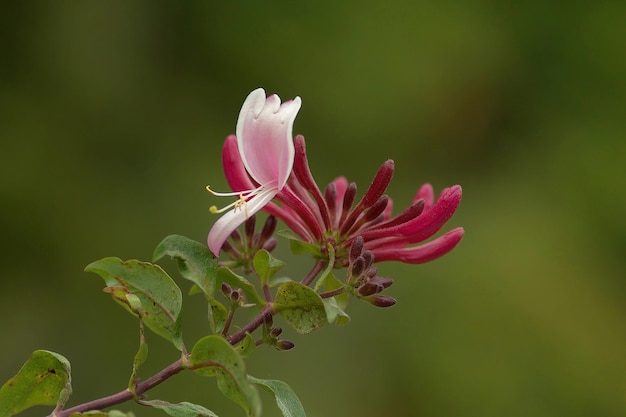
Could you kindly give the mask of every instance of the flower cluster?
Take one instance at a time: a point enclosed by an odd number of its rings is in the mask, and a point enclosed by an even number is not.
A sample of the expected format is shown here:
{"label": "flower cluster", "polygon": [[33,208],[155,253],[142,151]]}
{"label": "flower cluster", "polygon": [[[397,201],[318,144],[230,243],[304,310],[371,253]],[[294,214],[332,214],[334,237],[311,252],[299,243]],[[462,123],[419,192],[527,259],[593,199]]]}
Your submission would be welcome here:
{"label": "flower cluster", "polygon": [[392,215],[393,202],[385,192],[393,176],[394,163],[391,159],[383,163],[363,197],[357,202],[357,188],[355,183],[350,183],[343,177],[339,177],[326,186],[323,194],[314,179],[309,168],[304,137],[299,135],[292,139],[292,126],[301,104],[300,97],[282,104],[276,94],[266,98],[263,89],[257,89],[250,94],[243,105],[237,125],[237,135],[227,137],[223,149],[223,166],[228,183],[234,192],[227,194],[237,196],[238,200],[231,205],[232,209],[216,222],[208,236],[209,249],[217,256],[229,235],[252,214],[262,209],[281,220],[304,241],[319,248],[318,256],[327,258],[331,246],[336,267],[347,266],[352,268],[349,251],[356,239],[362,240],[362,246],[372,257],[371,263],[392,260],[415,264],[427,262],[439,258],[453,249],[463,237],[463,228],[455,228],[432,240],[426,241],[440,230],[453,214],[461,201],[462,191],[459,185],[444,189],[435,201],[432,185],[425,184],[418,190],[411,205],[396,215]]}

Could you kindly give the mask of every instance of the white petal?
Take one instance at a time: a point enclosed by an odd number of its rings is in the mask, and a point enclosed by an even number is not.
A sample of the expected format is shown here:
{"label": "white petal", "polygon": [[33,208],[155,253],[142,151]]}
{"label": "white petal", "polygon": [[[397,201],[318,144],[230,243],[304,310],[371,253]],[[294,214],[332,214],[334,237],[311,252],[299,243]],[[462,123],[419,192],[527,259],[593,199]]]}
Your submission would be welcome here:
{"label": "white petal", "polygon": [[246,202],[244,206],[231,210],[218,219],[212,227],[208,235],[207,242],[210,250],[215,256],[219,256],[221,248],[232,232],[236,229],[250,217],[271,201],[278,192],[275,188],[261,191]]}

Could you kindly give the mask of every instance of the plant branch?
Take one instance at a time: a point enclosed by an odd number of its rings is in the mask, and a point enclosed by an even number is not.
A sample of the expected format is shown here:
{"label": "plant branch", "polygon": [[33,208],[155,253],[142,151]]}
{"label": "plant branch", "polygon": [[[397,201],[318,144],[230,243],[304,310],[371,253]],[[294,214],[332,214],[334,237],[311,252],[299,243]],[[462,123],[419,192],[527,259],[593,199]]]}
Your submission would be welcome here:
{"label": "plant branch", "polygon": [[345,287],[341,287],[334,290],[318,294],[323,299],[332,297],[344,293]]}
{"label": "plant branch", "polygon": [[324,268],[325,264],[325,262],[321,260],[318,260],[311,270],[304,279],[302,279],[301,283],[308,286],[315,278]]}
{"label": "plant branch", "polygon": [[[94,410],[104,409],[130,400],[136,397],[141,398],[142,394],[155,387],[184,369],[186,369],[184,363],[189,357],[190,353],[184,353],[182,358],[177,360],[144,381],[136,385],[135,394],[128,389],[123,390],[111,395],[77,405],[73,407],[60,411],[56,410],[46,417],[68,417],[73,413],[81,413]],[[259,314],[255,317],[246,325],[237,332],[226,338],[231,345],[235,345],[245,338],[246,333],[251,333],[263,324],[268,316],[272,317],[275,313],[272,303],[268,302]],[[309,285],[324,268],[325,262],[320,260],[316,263],[308,274],[301,282],[305,285]],[[337,290],[330,292],[333,293],[337,292]]]}
{"label": "plant branch", "polygon": [[[48,417],[67,417],[74,413],[80,413],[93,410],[99,410],[134,399],[134,395],[130,390],[126,389],[117,393],[98,399],[87,402],[49,415]],[[179,359],[136,386],[136,395],[138,396],[155,387],[184,369],[183,363],[183,359]]]}
{"label": "plant branch", "polygon": [[227,338],[228,341],[232,346],[238,343],[245,338],[246,333],[251,333],[263,324],[266,320],[266,316],[275,314],[274,313],[271,303],[268,303],[259,314],[246,325],[237,332]]}

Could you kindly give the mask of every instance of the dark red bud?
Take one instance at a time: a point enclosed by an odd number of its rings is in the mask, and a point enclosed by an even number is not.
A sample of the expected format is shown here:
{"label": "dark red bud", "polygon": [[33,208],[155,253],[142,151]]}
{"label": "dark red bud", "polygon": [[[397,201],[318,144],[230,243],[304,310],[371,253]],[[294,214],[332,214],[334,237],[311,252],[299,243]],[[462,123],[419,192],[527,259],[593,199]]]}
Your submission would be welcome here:
{"label": "dark red bud", "polygon": [[373,305],[379,307],[390,307],[396,304],[396,300],[390,297],[382,295],[373,295],[371,296],[363,299],[369,302]]}
{"label": "dark red bud", "polygon": [[347,233],[364,210],[370,207],[382,196],[390,182],[394,171],[394,164],[393,160],[387,160],[379,169],[372,183],[364,196],[354,209],[341,225],[340,233],[343,234]]}
{"label": "dark red bud", "polygon": [[390,159],[384,162],[377,172],[373,181],[361,202],[365,207],[371,206],[384,193],[390,182],[393,176],[394,168],[394,161]]}
{"label": "dark red bud", "polygon": [[240,289],[235,290],[237,291],[232,291],[231,295],[230,293],[230,298],[232,302],[238,302],[243,299],[243,291]]}
{"label": "dark red bud", "polygon": [[372,278],[367,282],[374,283],[380,285],[384,288],[386,288],[390,287],[393,283],[393,279],[384,277],[377,276]]}
{"label": "dark red bud", "polygon": [[364,272],[365,268],[365,260],[363,256],[359,256],[352,264],[351,273],[353,277],[359,277]]}
{"label": "dark red bud", "polygon": [[264,224],[260,235],[259,242],[258,241],[259,246],[263,246],[266,241],[272,236],[276,228],[277,222],[276,217],[269,215]]}
{"label": "dark red bud", "polygon": [[367,269],[371,266],[374,261],[374,256],[371,251],[367,250],[364,250],[362,254],[362,256],[365,262],[364,266],[366,270]]}
{"label": "dark red bud", "polygon": [[386,208],[390,198],[386,195],[382,195],[367,211],[364,216],[365,221],[370,221],[376,219]]}
{"label": "dark red bud", "polygon": [[380,292],[384,289],[382,286],[377,284],[373,282],[368,282],[358,288],[358,291],[359,295],[364,296],[368,296],[379,293]]}
{"label": "dark red bud", "polygon": [[295,347],[295,344],[292,342],[284,340],[278,341],[276,348],[282,351],[290,350]]}
{"label": "dark red bud", "polygon": [[240,252],[231,245],[230,242],[227,241],[226,240],[222,246],[222,251],[226,252],[227,253],[232,257],[236,259],[240,258]]}
{"label": "dark red bud", "polygon": [[363,250],[364,242],[362,237],[361,236],[357,236],[352,243],[351,247],[350,248],[349,259],[350,263],[352,263],[362,254]]}
{"label": "dark red bud", "polygon": [[241,240],[241,236],[238,230],[236,229],[231,233],[230,238],[237,244],[241,244],[242,238]]}
{"label": "dark red bud", "polygon": [[262,249],[264,249],[268,251],[268,252],[272,252],[277,246],[278,241],[277,240],[276,238],[272,236],[263,243]]}
{"label": "dark red bud", "polygon": [[356,195],[357,191],[357,187],[355,183],[351,182],[348,186],[346,190],[343,198],[342,209],[342,213],[341,218],[339,224],[343,223],[354,202]]}
{"label": "dark red bud", "polygon": [[275,337],[278,337],[282,332],[282,328],[272,328],[270,332],[271,335]]}
{"label": "dark red bud", "polygon": [[336,207],[337,194],[337,190],[335,185],[334,182],[330,182],[326,187],[324,197],[325,199],[331,215],[332,216],[334,215]]}
{"label": "dark red bud", "polygon": [[223,293],[227,296],[230,296],[232,292],[232,288],[228,283],[224,282],[223,282],[221,286],[221,289]]}
{"label": "dark red bud", "polygon": [[252,243],[255,229],[256,221],[256,217],[257,216],[253,215],[249,217],[248,217],[246,221],[244,223],[245,229],[245,233],[248,240],[249,244]]}

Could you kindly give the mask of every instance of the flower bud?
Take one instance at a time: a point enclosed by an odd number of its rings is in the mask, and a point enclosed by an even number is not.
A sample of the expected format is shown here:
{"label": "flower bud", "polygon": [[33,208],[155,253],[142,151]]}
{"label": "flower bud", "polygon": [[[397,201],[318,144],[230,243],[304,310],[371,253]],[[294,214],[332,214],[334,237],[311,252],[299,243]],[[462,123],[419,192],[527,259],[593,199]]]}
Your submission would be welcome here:
{"label": "flower bud", "polygon": [[383,288],[387,288],[391,286],[393,283],[393,279],[384,277],[376,276],[371,278],[368,282],[373,283],[374,283],[383,287]]}
{"label": "flower bud", "polygon": [[232,245],[228,240],[224,242],[224,243],[221,250],[225,252],[230,256],[235,259],[239,258],[240,256],[240,252],[232,246]]}
{"label": "flower bud", "polygon": [[351,247],[350,248],[349,259],[350,263],[352,263],[362,254],[363,250],[364,242],[362,237],[361,236],[357,236],[352,243]]}
{"label": "flower bud", "polygon": [[243,293],[242,289],[237,289],[236,291],[232,291],[230,295],[230,298],[231,302],[236,303],[243,301]]}
{"label": "flower bud", "polygon": [[278,337],[282,332],[282,328],[273,328],[270,330],[270,334],[275,337]]}
{"label": "flower bud", "polygon": [[370,267],[374,261],[374,256],[371,251],[367,250],[364,250],[361,256],[362,256],[365,262],[364,266],[365,268],[366,269],[371,268]]}
{"label": "flower bud", "polygon": [[281,340],[279,341],[278,341],[276,345],[275,345],[278,350],[284,351],[289,350],[295,347],[295,344],[292,342],[285,340]]}
{"label": "flower bud", "polygon": [[249,243],[249,246],[253,241],[254,234],[256,222],[256,217],[257,216],[253,215],[249,217],[248,217],[244,224],[245,233]]}
{"label": "flower bud", "polygon": [[363,222],[371,221],[377,218],[384,211],[387,206],[389,202],[389,197],[386,195],[382,195],[365,213],[363,217]]}
{"label": "flower bud", "polygon": [[343,211],[342,216],[342,220],[347,214],[347,213],[351,208],[356,196],[357,191],[357,187],[355,183],[351,182],[348,186],[344,194],[342,207]]}
{"label": "flower bud", "polygon": [[365,274],[366,276],[370,278],[374,278],[378,272],[377,267],[373,266],[371,266],[367,271]]}
{"label": "flower bud", "polygon": [[358,291],[359,295],[364,296],[368,296],[381,292],[384,288],[383,286],[371,281],[364,284],[358,288]]}
{"label": "flower bud", "polygon": [[330,182],[327,186],[325,190],[324,198],[328,207],[331,217],[335,212],[336,208],[337,192],[336,186],[334,182]]}
{"label": "flower bud", "polygon": [[363,256],[359,256],[352,265],[351,273],[353,277],[360,277],[363,272],[364,272],[365,268],[365,260]]}
{"label": "flower bud", "polygon": [[268,239],[262,244],[262,249],[264,249],[268,251],[268,252],[272,252],[277,246],[278,242],[276,238],[272,236]]}
{"label": "flower bud", "polygon": [[225,296],[226,295],[229,298],[232,292],[232,288],[228,283],[224,282],[223,282],[221,286],[221,289]]}
{"label": "flower bud", "polygon": [[367,301],[371,304],[378,307],[389,307],[393,306],[396,302],[396,300],[390,297],[382,295],[372,295],[372,296],[364,298],[362,299],[366,301]]}
{"label": "flower bud", "polygon": [[238,230],[236,228],[230,235],[230,237],[233,241],[234,242],[239,245],[241,244],[242,240],[241,236]]}
{"label": "flower bud", "polygon": [[276,217],[269,215],[264,224],[261,232],[259,237],[258,246],[262,247],[267,240],[271,238],[276,228],[277,222]]}

